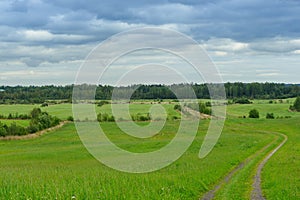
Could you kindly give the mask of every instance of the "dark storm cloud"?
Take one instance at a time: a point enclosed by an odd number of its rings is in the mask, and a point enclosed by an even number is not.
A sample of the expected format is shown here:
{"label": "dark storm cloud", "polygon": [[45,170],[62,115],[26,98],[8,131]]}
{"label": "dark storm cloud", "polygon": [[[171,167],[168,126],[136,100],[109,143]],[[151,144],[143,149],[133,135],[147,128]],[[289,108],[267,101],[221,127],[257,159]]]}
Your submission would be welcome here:
{"label": "dark storm cloud", "polygon": [[[186,28],[181,31],[185,31],[196,39],[201,40],[205,40],[212,37],[229,38],[239,41],[250,41],[254,39],[280,36],[289,37],[295,37],[299,35],[300,29],[299,20],[300,2],[296,1],[280,0],[265,0],[267,1],[254,0],[238,1],[240,0],[222,1],[218,0],[212,1],[184,1],[180,0],[164,1],[123,1],[109,0],[111,1],[85,0],[63,0],[42,1],[36,0],[15,0],[2,3],[0,23],[1,26],[8,26],[17,30],[22,29],[47,30],[53,34],[72,34],[87,35],[92,41],[102,39],[107,36],[116,32],[139,25],[155,25],[176,24],[179,30],[181,26]],[[2,36],[1,40],[8,39]]]}

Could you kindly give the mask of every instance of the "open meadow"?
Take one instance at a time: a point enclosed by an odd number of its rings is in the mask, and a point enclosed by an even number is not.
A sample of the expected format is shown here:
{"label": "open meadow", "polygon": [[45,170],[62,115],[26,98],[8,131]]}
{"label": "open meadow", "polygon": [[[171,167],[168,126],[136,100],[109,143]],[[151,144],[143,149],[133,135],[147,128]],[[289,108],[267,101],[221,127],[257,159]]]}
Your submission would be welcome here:
{"label": "open meadow", "polygon": [[[287,141],[270,159],[265,165],[262,171],[261,184],[262,192],[267,199],[300,199],[300,113],[288,111],[293,99],[281,102],[272,103],[268,101],[256,100],[251,104],[243,105],[239,104],[227,105],[227,117],[221,137],[211,153],[203,159],[199,159],[198,154],[209,124],[209,119],[201,120],[196,138],[190,147],[181,158],[169,166],[156,172],[141,174],[134,174],[124,173],[111,169],[97,161],[85,148],[77,135],[74,123],[69,123],[57,130],[45,134],[35,139],[22,140],[0,141],[0,199],[200,199],[216,186],[220,185],[219,189],[214,192],[214,199],[250,199],[255,175],[259,164],[266,156],[271,151],[285,139],[280,133],[288,137]],[[156,150],[166,145],[171,141],[179,126],[180,120],[167,120],[165,125],[159,134],[147,139],[138,139],[125,135],[114,122],[100,122],[101,127],[105,130],[110,140],[120,147],[132,152],[147,152]],[[58,104],[40,108],[50,114],[65,120],[72,115],[72,104]],[[27,114],[35,107],[39,107],[41,105],[0,105],[0,114],[6,115],[10,113]],[[151,106],[149,101],[130,104],[131,114],[147,114]],[[175,102],[163,104],[169,116],[180,117],[180,113],[174,110]],[[111,114],[110,103],[96,108],[96,113],[106,113]],[[255,108],[260,112],[260,119],[248,119],[249,110]],[[276,119],[266,119],[266,113],[274,113]],[[27,126],[28,120],[21,121],[15,120],[22,125]],[[221,181],[231,173],[230,178],[225,182]],[[145,125],[147,122],[135,122],[140,125]],[[0,120],[4,124],[11,120]]]}

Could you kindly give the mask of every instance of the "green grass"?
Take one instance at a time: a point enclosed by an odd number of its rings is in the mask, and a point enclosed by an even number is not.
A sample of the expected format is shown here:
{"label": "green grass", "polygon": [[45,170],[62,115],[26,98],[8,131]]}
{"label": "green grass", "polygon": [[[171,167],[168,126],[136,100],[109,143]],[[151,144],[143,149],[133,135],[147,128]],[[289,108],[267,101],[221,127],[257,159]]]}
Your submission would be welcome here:
{"label": "green grass", "polygon": [[[52,115],[56,116],[62,120],[66,120],[68,117],[73,115],[72,110],[72,104],[58,104],[54,105],[51,105],[47,107],[41,107],[42,111],[45,111]],[[40,107],[40,105],[39,104],[33,105],[22,105],[18,104],[16,105],[0,105],[0,114],[8,116],[10,114],[8,113],[16,114],[14,113],[23,114],[29,114],[32,109],[36,107]],[[152,105],[150,104],[130,104],[130,112],[133,114],[141,113],[142,114],[148,113]],[[167,111],[170,115],[179,117],[181,115],[173,109],[174,105],[175,104],[161,104]],[[99,107],[95,105],[95,109],[97,113],[101,112],[102,113],[106,113],[111,114],[111,106],[112,105],[108,104],[101,107]],[[83,103],[82,107],[86,106]]]}
{"label": "green grass", "polygon": [[281,120],[276,122],[265,124],[265,128],[271,130],[279,132],[288,135],[288,141],[267,163],[262,173],[263,179],[262,187],[264,193],[268,199],[300,199],[300,172],[299,168],[300,164],[300,118],[293,118],[289,120]]}
{"label": "green grass", "polygon": [[[300,181],[300,130],[300,113],[289,113],[288,108],[289,104],[271,104],[261,101],[256,101],[251,105],[228,105],[228,117],[220,139],[211,153],[202,160],[197,157],[210,120],[202,120],[195,140],[186,153],[178,160],[166,168],[155,172],[143,174],[132,174],[119,172],[109,168],[99,162],[89,154],[82,144],[76,132],[75,126],[71,123],[58,130],[44,135],[36,139],[15,141],[0,141],[0,199],[70,199],[74,196],[78,199],[198,199],[226,176],[228,172],[248,157],[254,154],[277,137],[264,132],[278,132],[288,135],[288,141],[269,161],[263,170],[262,177],[263,192],[268,199],[300,199]],[[130,137],[122,132],[115,123],[108,122],[100,124],[110,139],[121,148],[134,152],[147,152],[156,150],[168,144],[173,137],[180,121],[167,121],[166,125],[160,134],[148,139],[139,139]],[[251,191],[252,177],[258,162],[262,159],[265,154],[260,154],[254,160],[233,176],[232,180],[217,193],[216,199],[248,199]],[[257,108],[262,116],[268,112],[272,112],[276,115],[293,116],[289,119],[242,119],[237,117],[241,115],[247,115],[251,108]],[[65,118],[71,115],[71,104],[61,104],[42,108],[53,115]],[[0,105],[0,114],[16,111],[27,113],[36,105]],[[151,104],[131,104],[131,113],[148,113]],[[163,104],[170,115],[179,115],[173,108],[174,104]],[[97,112],[103,112],[110,113],[110,106],[106,105],[102,107],[96,107]],[[139,122],[140,126],[148,122]],[[278,138],[277,144],[282,138]]]}
{"label": "green grass", "polygon": [[[195,141],[187,152],[177,161],[170,166],[154,173],[142,174],[137,175],[118,172],[107,167],[101,164],[92,157],[85,149],[82,145],[77,135],[73,124],[69,124],[57,131],[33,140],[19,141],[0,141],[0,167],[1,171],[0,196],[4,199],[21,199],[30,197],[34,199],[48,198],[68,199],[74,195],[79,199],[83,199],[89,197],[91,199],[158,199],[196,199],[231,169],[246,157],[252,154],[260,147],[269,142],[272,138],[260,134],[256,134],[247,132],[243,133],[239,129],[233,130],[226,128],[219,142],[216,147],[210,155],[204,159],[200,160],[197,155],[206,129],[208,121],[204,121],[199,130],[199,133]],[[105,123],[105,126],[111,130],[110,137],[114,137],[115,142],[122,147],[127,148],[132,151],[145,152],[157,147],[157,143],[162,146],[165,145],[172,136],[172,134],[165,134],[160,138],[141,146],[137,143],[135,147],[131,146],[134,142],[130,141],[126,144],[124,138],[115,136],[114,128],[116,128],[114,123]]]}
{"label": "green grass", "polygon": [[39,107],[42,105],[38,104],[34,105],[29,104],[31,105],[16,104],[18,105],[0,105],[0,114],[8,116],[10,114],[8,113],[16,114],[14,113],[23,114],[29,114],[32,109],[38,107],[42,109],[42,111],[45,111],[52,115],[59,117],[59,118],[64,120],[68,118],[68,116],[72,116],[72,104],[61,104],[51,105],[48,107]]}
{"label": "green grass", "polygon": [[289,105],[291,104],[283,103],[272,104],[266,103],[256,103],[252,104],[240,104],[228,105],[227,108],[228,117],[234,118],[239,117],[245,116],[248,117],[249,113],[250,110],[254,108],[258,110],[261,118],[265,118],[267,113],[274,113],[275,117],[283,117],[287,116],[296,117],[300,116],[300,113],[294,112],[289,111]]}
{"label": "green grass", "polygon": [[0,122],[9,126],[11,123],[15,122],[18,126],[27,127],[29,126],[30,120],[12,120],[4,119],[0,119]]}

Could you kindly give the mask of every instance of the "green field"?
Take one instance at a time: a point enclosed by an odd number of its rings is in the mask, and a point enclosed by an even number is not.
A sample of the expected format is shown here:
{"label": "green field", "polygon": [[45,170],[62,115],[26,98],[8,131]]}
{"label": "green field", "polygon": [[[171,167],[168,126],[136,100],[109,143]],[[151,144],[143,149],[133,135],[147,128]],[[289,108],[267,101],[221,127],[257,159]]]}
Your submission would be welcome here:
{"label": "green field", "polygon": [[0,119],[0,122],[4,124],[9,125],[14,122],[17,123],[15,124],[23,127],[25,127],[29,126],[30,120],[12,120],[4,119]]}
{"label": "green field", "polygon": [[[56,116],[62,120],[66,120],[68,117],[73,115],[72,112],[72,104],[59,104],[51,105],[47,107],[40,107],[41,106],[37,104],[35,105],[23,105],[19,104],[21,105],[0,105],[0,114],[7,116],[11,113],[12,114],[18,113],[19,114],[29,114],[32,109],[34,108],[38,108],[39,107],[44,111],[48,112],[51,115]],[[143,114],[149,112],[149,110],[151,106],[151,104],[131,104],[130,107],[130,112],[133,114],[141,113]],[[96,112],[99,113],[106,113],[111,114],[111,106],[112,105],[108,104],[101,107],[99,107],[95,105]],[[181,115],[173,109],[174,105],[175,104],[162,104],[162,105],[167,111],[170,115],[179,116]],[[85,104],[81,106],[84,108]]]}
{"label": "green field", "polygon": [[52,115],[56,116],[63,120],[67,119],[69,117],[67,116],[72,116],[72,104],[61,104],[51,105],[47,107],[40,107],[42,106],[38,104],[32,105],[25,105],[22,104],[18,105],[0,105],[0,114],[4,115],[15,114],[15,113],[22,114],[29,114],[32,109],[35,108],[41,108],[43,112],[44,111],[45,111]]}
{"label": "green field", "polygon": [[[266,101],[256,101],[250,105],[228,105],[227,110],[227,119],[220,139],[211,153],[202,160],[197,157],[210,120],[202,120],[195,140],[186,153],[178,160],[166,168],[155,172],[143,174],[132,174],[119,172],[109,168],[99,162],[89,154],[82,144],[77,134],[73,122],[58,130],[44,135],[36,139],[12,141],[0,141],[0,199],[70,199],[74,197],[78,199],[199,199],[223,179],[229,172],[250,156],[251,160],[244,167],[233,175],[231,180],[220,188],[216,195],[216,199],[249,199],[252,184],[257,165],[272,148],[284,139],[272,132],[278,132],[288,135],[288,141],[267,163],[262,173],[262,184],[263,194],[269,199],[300,199],[300,193],[300,113],[289,112],[289,102],[270,104]],[[160,148],[169,143],[174,136],[180,121],[167,121],[163,130],[153,138],[147,139],[138,139],[127,136],[112,122],[102,122],[101,125],[113,142],[123,149],[134,152],[149,152]],[[42,109],[63,119],[72,115],[71,104],[57,104]],[[25,114],[38,105],[0,105],[0,114],[19,113]],[[148,113],[151,104],[131,104],[131,113]],[[258,109],[262,119],[238,118],[247,114],[252,107]],[[272,112],[277,116],[292,116],[292,118],[284,119],[265,119],[266,112]],[[173,108],[174,104],[163,104],[169,115],[180,115]],[[96,107],[97,112],[110,113],[110,104],[102,107]],[[263,151],[258,152],[271,142],[271,146]],[[148,122],[139,122],[140,126]]]}

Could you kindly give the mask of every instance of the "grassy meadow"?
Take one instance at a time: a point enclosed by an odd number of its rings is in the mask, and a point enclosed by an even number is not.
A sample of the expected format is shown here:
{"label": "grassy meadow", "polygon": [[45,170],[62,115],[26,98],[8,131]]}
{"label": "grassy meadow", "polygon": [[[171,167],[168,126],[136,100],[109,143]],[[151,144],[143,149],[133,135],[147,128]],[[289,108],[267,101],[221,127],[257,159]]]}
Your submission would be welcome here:
{"label": "grassy meadow", "polygon": [[30,121],[28,120],[18,120],[12,119],[14,120],[4,119],[0,119],[1,123],[8,125],[9,125],[14,122],[17,123],[15,124],[23,127],[25,127],[29,126]]}
{"label": "grassy meadow", "polygon": [[[201,120],[196,138],[188,150],[182,157],[168,167],[155,172],[143,174],[132,174],[119,172],[109,168],[97,161],[83,146],[76,132],[74,124],[70,123],[59,129],[35,139],[10,141],[0,141],[0,199],[155,199],[199,199],[225,177],[229,172],[246,159],[250,158],[249,162],[240,170],[236,172],[228,183],[222,186],[216,194],[215,199],[249,199],[254,174],[257,166],[264,156],[284,139],[273,132],[285,133],[289,138],[287,142],[267,163],[262,172],[262,184],[263,194],[269,199],[300,199],[300,122],[300,113],[291,112],[287,109],[292,102],[272,103],[262,100],[255,100],[253,104],[245,105],[234,104],[227,107],[227,119],[220,139],[211,153],[203,159],[199,159],[198,154],[209,124],[209,120]],[[102,127],[113,142],[120,147],[132,152],[147,152],[156,150],[168,144],[174,136],[179,125],[180,120],[168,120],[160,133],[152,138],[146,139],[139,139],[126,136],[114,122],[101,122]],[[72,115],[72,104],[56,104],[41,109],[62,119]],[[0,105],[0,114],[8,115],[10,113],[28,114],[31,109],[41,105]],[[131,113],[148,113],[151,106],[148,101],[144,103],[136,102],[130,105]],[[261,119],[239,118],[243,115],[248,116],[248,111],[253,108],[259,109]],[[174,103],[162,104],[170,116],[179,116],[180,114],[173,109]],[[98,113],[111,113],[110,104],[95,108]],[[283,118],[275,119],[264,119],[267,112],[273,112],[275,117],[279,116]],[[138,122],[138,124],[143,125],[149,122]],[[271,143],[267,149],[263,148]],[[291,118],[284,118],[286,116],[291,116]]]}

